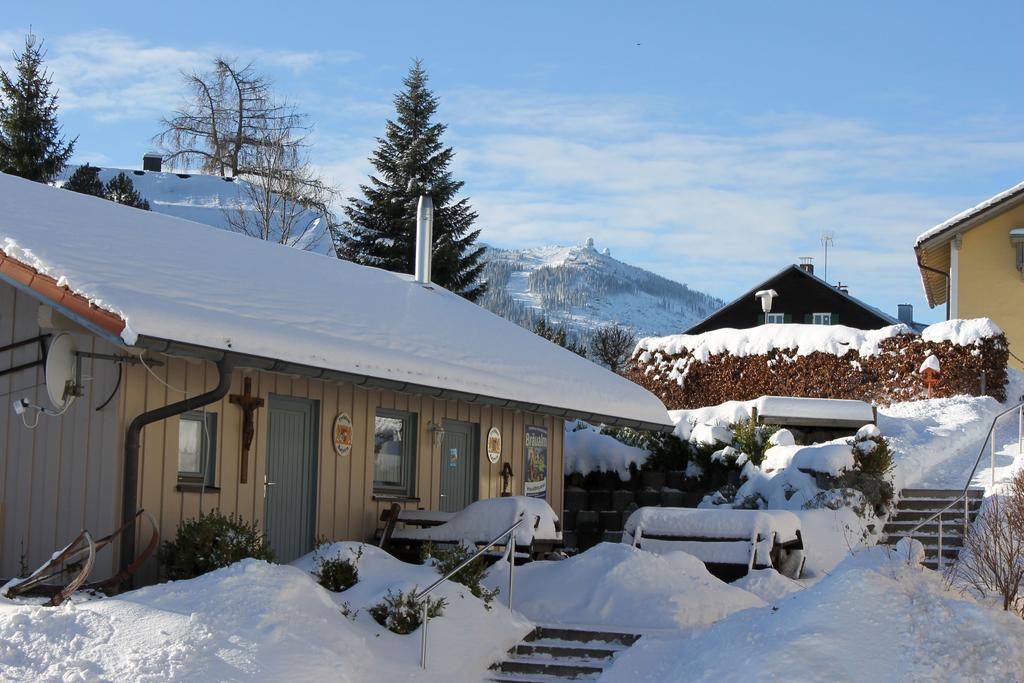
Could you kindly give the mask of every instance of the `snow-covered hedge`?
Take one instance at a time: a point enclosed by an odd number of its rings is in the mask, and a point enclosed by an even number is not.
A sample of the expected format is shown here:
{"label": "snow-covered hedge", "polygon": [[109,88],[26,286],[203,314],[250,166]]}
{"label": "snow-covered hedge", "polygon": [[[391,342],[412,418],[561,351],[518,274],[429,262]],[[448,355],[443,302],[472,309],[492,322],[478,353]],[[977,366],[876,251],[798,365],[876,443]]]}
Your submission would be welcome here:
{"label": "snow-covered hedge", "polygon": [[919,336],[903,324],[867,332],[839,325],[827,326],[794,324],[766,325],[744,330],[722,329],[701,334],[642,339],[636,347],[627,377],[658,395],[671,410],[722,404],[728,400],[743,401],[766,395],[860,399],[885,404],[925,397],[926,390],[919,368],[933,355],[942,369],[941,381],[932,388],[935,397],[980,393],[979,374],[986,374],[986,393],[1001,401],[1005,399],[1008,352],[1006,337],[993,321],[984,318],[969,320],[951,320],[931,325]]}

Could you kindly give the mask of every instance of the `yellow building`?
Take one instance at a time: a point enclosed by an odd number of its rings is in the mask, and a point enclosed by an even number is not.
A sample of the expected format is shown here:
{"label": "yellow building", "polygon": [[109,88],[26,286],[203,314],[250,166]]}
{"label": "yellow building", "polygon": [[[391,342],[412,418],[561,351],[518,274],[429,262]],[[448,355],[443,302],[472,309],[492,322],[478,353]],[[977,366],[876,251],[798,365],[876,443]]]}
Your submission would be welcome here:
{"label": "yellow building", "polygon": [[[390,505],[453,513],[480,499],[510,494],[543,498],[558,512],[562,511],[564,421],[577,419],[666,431],[673,425],[662,403],[642,388],[422,278],[370,268],[0,174],[0,393],[7,409],[0,410],[0,578],[39,564],[84,528],[102,537],[143,508],[153,515],[162,538],[172,538],[179,522],[214,509],[239,515],[263,529],[280,562],[310,551],[316,538],[370,540]],[[150,533],[142,529],[99,554],[97,579],[132,560]],[[153,558],[137,577],[155,581],[158,569]]]}
{"label": "yellow building", "polygon": [[918,264],[928,302],[931,307],[946,305],[946,319],[985,317],[991,318],[1003,329],[1010,343],[1011,364],[1024,370],[1024,270],[1024,182],[946,220],[918,237],[915,247]]}

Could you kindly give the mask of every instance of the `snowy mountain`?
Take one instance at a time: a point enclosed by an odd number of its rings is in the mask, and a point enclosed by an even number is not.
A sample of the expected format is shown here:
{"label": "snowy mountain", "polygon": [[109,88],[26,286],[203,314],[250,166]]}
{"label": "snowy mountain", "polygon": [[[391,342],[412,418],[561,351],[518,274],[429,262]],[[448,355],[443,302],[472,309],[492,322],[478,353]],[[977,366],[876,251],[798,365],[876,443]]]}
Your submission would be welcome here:
{"label": "snowy mountain", "polygon": [[589,239],[586,245],[569,247],[555,246],[510,250],[487,247],[484,275],[489,284],[488,292],[479,303],[493,312],[531,329],[541,317],[560,325],[564,324],[580,341],[587,341],[600,326],[613,322],[630,327],[637,336],[655,336],[681,332],[723,305],[721,300],[612,257],[607,249],[599,253]]}

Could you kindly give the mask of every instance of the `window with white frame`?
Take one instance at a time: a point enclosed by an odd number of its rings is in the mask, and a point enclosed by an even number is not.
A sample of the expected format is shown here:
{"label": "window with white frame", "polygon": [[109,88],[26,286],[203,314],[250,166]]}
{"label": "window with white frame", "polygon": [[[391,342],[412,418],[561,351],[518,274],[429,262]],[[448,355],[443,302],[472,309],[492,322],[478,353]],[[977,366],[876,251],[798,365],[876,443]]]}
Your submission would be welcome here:
{"label": "window with white frame", "polygon": [[765,313],[765,320],[766,324],[783,324],[785,321],[785,313]]}
{"label": "window with white frame", "polygon": [[210,486],[215,485],[216,443],[216,413],[197,411],[190,411],[179,416],[178,453],[178,483],[195,484]]}
{"label": "window with white frame", "polygon": [[813,313],[812,319],[812,323],[816,325],[832,325],[832,314],[828,312],[824,313]]}
{"label": "window with white frame", "polygon": [[374,492],[411,497],[415,494],[414,485],[416,442],[416,414],[408,412],[378,409],[375,418],[374,465]]}

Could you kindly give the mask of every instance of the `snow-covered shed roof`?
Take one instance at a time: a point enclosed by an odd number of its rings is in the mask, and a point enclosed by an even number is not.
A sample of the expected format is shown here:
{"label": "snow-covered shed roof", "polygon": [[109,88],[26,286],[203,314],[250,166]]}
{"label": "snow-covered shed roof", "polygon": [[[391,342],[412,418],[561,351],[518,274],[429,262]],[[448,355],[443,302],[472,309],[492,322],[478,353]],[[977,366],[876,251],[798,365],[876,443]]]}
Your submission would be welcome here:
{"label": "snow-covered shed roof", "polygon": [[948,302],[948,276],[950,261],[948,242],[961,233],[971,229],[991,218],[1024,203],[1024,182],[1021,182],[938,224],[918,236],[915,242],[915,248],[923,287],[929,306],[933,307]]}
{"label": "snow-covered shed roof", "polygon": [[655,428],[672,426],[663,403],[645,389],[437,286],[423,287],[411,277],[261,241],[162,214],[129,208],[99,199],[0,174],[0,278],[45,299],[116,343],[161,349],[171,342],[262,360],[280,361],[297,371],[408,391],[514,407],[582,419]]}

